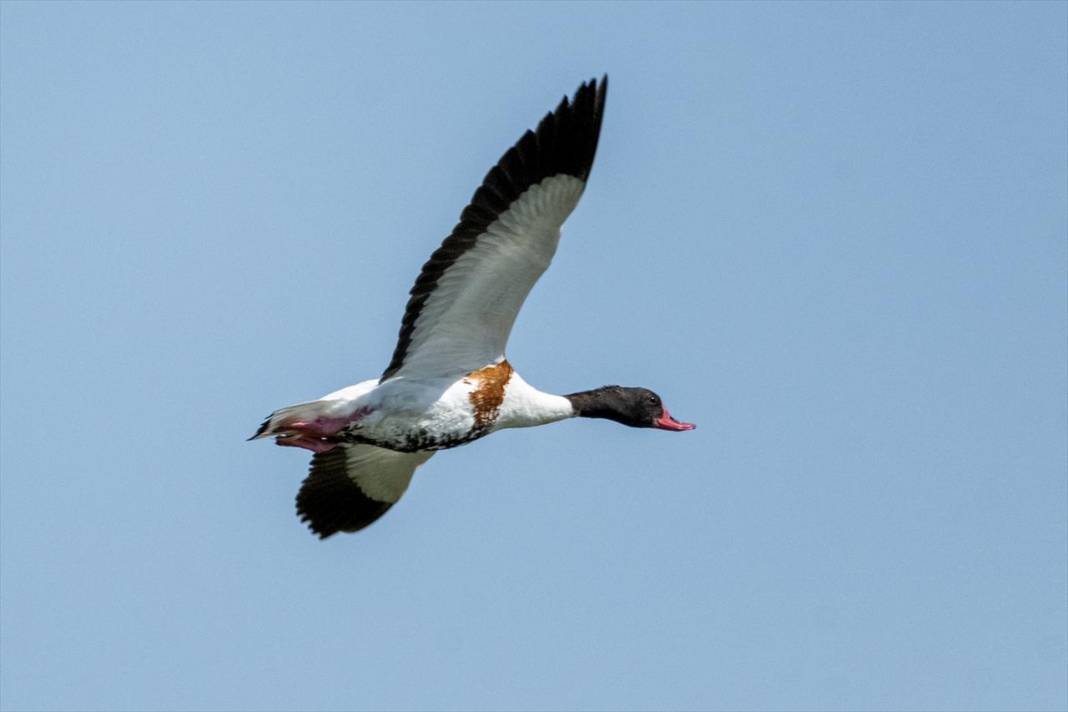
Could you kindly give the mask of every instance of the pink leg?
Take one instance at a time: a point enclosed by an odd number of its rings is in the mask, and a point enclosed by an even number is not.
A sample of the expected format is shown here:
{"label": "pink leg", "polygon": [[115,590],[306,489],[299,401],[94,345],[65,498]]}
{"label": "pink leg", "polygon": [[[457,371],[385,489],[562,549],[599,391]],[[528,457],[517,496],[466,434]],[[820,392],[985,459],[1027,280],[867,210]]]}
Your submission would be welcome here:
{"label": "pink leg", "polygon": [[324,439],[297,434],[297,435],[278,436],[275,441],[278,446],[299,447],[304,448],[317,453],[327,452],[337,447],[337,443],[331,442]]}
{"label": "pink leg", "polygon": [[310,420],[298,420],[281,423],[277,429],[280,432],[295,432],[321,438],[333,436],[348,426],[364,417],[371,412],[371,408],[366,406],[345,417],[320,417]]}
{"label": "pink leg", "polygon": [[283,446],[301,447],[317,453],[326,452],[337,447],[337,443],[329,440],[352,423],[362,418],[371,412],[372,408],[364,406],[346,418],[326,417],[319,417],[312,420],[297,420],[280,423],[275,432],[284,433],[276,437],[276,445]]}

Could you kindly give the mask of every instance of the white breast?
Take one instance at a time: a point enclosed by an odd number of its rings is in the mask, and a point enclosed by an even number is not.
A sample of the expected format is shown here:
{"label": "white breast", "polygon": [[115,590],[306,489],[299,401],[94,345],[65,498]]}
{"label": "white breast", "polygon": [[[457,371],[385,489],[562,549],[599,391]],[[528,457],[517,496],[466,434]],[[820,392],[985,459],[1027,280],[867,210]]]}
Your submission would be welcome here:
{"label": "white breast", "polygon": [[513,373],[506,387],[505,394],[494,429],[538,426],[575,416],[573,407],[567,398],[542,392],[531,386],[516,373]]}

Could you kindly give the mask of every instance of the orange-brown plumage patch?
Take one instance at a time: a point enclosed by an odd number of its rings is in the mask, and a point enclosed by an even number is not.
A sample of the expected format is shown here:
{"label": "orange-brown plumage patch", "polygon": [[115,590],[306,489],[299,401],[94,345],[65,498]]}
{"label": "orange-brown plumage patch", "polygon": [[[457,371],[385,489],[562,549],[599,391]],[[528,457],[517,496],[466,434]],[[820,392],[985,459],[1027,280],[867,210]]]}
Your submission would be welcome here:
{"label": "orange-brown plumage patch", "polygon": [[468,374],[466,380],[474,382],[476,386],[469,396],[474,409],[475,430],[483,430],[491,426],[496,419],[505,394],[505,388],[511,377],[513,369],[506,359],[499,364],[488,366]]}

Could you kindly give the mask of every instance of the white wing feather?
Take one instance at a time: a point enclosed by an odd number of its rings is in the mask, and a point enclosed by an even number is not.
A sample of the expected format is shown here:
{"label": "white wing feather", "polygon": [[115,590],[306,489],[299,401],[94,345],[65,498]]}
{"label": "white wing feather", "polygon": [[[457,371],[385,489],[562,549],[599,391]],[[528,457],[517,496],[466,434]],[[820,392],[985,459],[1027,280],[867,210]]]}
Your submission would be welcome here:
{"label": "white wing feather", "polygon": [[585,185],[583,181],[568,175],[555,175],[530,188],[479,237],[478,242],[443,273],[417,319],[405,360],[395,377],[429,377],[466,373],[503,359],[507,342],[517,315],[531,289],[550,264],[558,244],[561,226],[577,204]]}

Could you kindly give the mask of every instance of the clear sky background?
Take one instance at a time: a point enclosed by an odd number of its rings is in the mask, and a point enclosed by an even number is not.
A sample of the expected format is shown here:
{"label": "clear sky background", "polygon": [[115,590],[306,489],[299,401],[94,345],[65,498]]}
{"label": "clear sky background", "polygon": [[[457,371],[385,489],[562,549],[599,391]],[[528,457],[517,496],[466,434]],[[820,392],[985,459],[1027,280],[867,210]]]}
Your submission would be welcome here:
{"label": "clear sky background", "polygon": [[[1030,4],[77,4],[2,4],[2,462],[0,706],[4,709],[272,710],[411,709],[1058,710],[1068,708],[1068,442],[1068,267],[1068,4]],[[612,80],[597,164],[553,265],[521,313],[508,355],[529,383],[560,393],[618,382],[655,388],[678,418],[700,424],[694,433],[641,432],[594,420],[504,433],[433,458],[395,509],[365,533],[319,542],[293,516],[308,453],[243,441],[270,410],[379,374],[389,359],[409,285],[498,155],[581,81],[605,71]]]}

